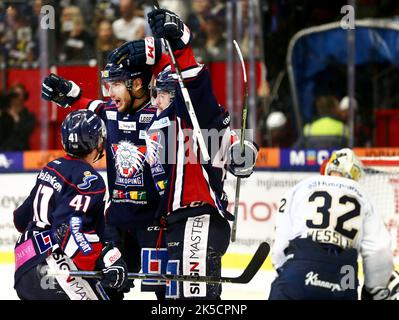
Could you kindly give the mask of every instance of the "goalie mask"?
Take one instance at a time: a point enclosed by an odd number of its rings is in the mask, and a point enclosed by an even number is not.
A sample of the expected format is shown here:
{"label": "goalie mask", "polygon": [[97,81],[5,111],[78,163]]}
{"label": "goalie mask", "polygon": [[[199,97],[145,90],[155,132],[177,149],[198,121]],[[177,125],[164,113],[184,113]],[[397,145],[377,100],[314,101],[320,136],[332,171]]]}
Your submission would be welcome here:
{"label": "goalie mask", "polygon": [[352,150],[348,148],[345,148],[334,152],[331,157],[328,161],[325,168],[325,174],[330,176],[332,172],[340,173],[343,177],[358,181],[361,177],[363,173],[362,165]]}

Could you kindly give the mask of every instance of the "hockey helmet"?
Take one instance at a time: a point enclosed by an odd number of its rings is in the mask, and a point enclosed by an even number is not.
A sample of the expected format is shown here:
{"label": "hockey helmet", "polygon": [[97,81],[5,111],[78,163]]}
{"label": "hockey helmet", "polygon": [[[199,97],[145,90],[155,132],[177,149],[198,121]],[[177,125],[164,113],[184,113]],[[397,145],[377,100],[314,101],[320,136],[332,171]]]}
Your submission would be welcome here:
{"label": "hockey helmet", "polygon": [[340,173],[343,177],[351,179],[357,181],[360,179],[363,174],[363,169],[361,163],[352,150],[348,148],[344,148],[334,152],[328,161],[325,167],[325,171],[324,171],[326,175],[330,175],[332,172],[336,172]]}
{"label": "hockey helmet", "polygon": [[[98,147],[98,145],[105,141],[106,137],[106,128],[102,119],[93,112],[87,109],[82,110],[77,110],[69,114],[64,120],[61,127],[61,132],[62,144],[67,154],[76,157],[81,157],[86,155]],[[103,153],[101,149],[99,153]]]}
{"label": "hockey helmet", "polygon": [[172,73],[169,68],[165,70],[161,71],[158,75],[155,81],[155,90],[153,90],[153,95],[154,99],[157,95],[157,92],[162,91],[168,92],[171,96],[171,100],[175,97],[176,83],[175,79],[173,78]]}
{"label": "hockey helmet", "polygon": [[142,78],[143,82],[143,86],[148,88],[150,82],[152,77],[151,69],[147,65],[140,67],[137,66],[133,68],[128,67],[123,64],[108,63],[103,71],[101,71],[102,89],[103,96],[109,96],[109,88],[111,83],[117,81],[123,81],[130,93],[132,86],[132,80],[136,78]]}

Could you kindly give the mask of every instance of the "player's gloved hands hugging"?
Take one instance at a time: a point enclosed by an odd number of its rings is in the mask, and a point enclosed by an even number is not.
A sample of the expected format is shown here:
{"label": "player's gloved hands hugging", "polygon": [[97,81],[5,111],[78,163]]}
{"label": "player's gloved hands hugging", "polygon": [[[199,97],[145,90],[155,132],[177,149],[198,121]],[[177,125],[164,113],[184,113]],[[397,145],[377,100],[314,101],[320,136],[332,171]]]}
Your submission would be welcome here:
{"label": "player's gloved hands hugging", "polygon": [[228,151],[228,156],[229,170],[234,176],[242,178],[247,178],[253,173],[253,169],[255,165],[259,148],[256,144],[250,141],[246,140],[244,142],[244,153],[245,154],[241,155],[241,151],[240,140],[236,140],[230,147]]}
{"label": "player's gloved hands hugging", "polygon": [[125,262],[122,258],[121,253],[118,248],[109,243],[104,247],[100,256],[97,262],[97,267],[103,272],[103,277],[100,284],[104,287],[116,289],[123,290],[127,287],[128,283],[127,270],[127,266]]}
{"label": "player's gloved hands hugging", "polygon": [[151,29],[154,35],[159,38],[164,38],[168,40],[173,50],[178,50],[183,48],[192,41],[192,37],[191,32],[187,26],[183,22],[178,15],[168,10],[164,9],[156,9],[148,13],[148,22]]}
{"label": "player's gloved hands hugging", "polygon": [[138,40],[127,42],[112,51],[108,56],[108,63],[122,64],[128,67],[135,67],[147,65],[152,65],[156,64],[159,60],[162,54],[162,45],[160,39],[155,39],[152,37],[147,37],[142,40]]}
{"label": "player's gloved hands hugging", "polygon": [[42,84],[41,94],[42,98],[48,101],[53,101],[58,105],[65,108],[70,107],[72,103],[78,99],[81,94],[81,90],[79,86],[75,83],[73,81],[69,81],[56,75],[52,73],[45,78]]}

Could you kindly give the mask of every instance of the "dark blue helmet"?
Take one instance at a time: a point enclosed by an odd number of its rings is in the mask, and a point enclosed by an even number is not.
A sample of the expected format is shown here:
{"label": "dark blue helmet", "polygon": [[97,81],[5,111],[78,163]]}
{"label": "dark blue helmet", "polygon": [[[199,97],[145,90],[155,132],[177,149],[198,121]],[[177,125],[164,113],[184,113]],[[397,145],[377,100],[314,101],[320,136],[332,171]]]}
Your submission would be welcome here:
{"label": "dark blue helmet", "polygon": [[136,71],[129,70],[127,67],[122,64],[120,64],[108,63],[103,71],[101,71],[101,79],[105,81],[109,81],[128,80],[139,76],[142,74],[140,70]]}
{"label": "dark blue helmet", "polygon": [[152,76],[151,68],[147,65],[143,66],[136,66],[133,68],[128,67],[122,64],[108,63],[103,71],[101,71],[101,79],[105,82],[121,81],[125,81],[126,85],[130,92],[132,84],[131,80],[135,78],[143,78],[143,86],[148,88],[148,86],[151,80]]}
{"label": "dark blue helmet", "polygon": [[170,93],[172,98],[175,96],[176,82],[173,78],[172,76],[172,72],[169,70],[162,70],[158,75],[156,79],[155,86],[156,91],[165,91]]}
{"label": "dark blue helmet", "polygon": [[93,112],[87,109],[82,110],[77,110],[69,114],[64,120],[61,127],[61,133],[62,143],[65,150],[70,156],[81,157],[87,155],[106,139],[106,132],[105,125],[101,118],[99,117]]}

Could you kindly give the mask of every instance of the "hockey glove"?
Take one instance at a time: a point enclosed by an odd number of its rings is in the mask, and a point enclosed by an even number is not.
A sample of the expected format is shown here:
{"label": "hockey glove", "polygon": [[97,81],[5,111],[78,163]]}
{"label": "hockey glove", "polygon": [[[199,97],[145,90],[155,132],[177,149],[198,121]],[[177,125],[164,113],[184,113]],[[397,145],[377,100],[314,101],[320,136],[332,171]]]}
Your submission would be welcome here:
{"label": "hockey glove", "polygon": [[372,289],[367,288],[364,286],[362,287],[361,296],[361,300],[387,300],[389,297],[390,293],[388,288],[381,287],[377,287]]}
{"label": "hockey glove", "polygon": [[361,296],[361,300],[399,300],[399,273],[394,270],[389,280],[387,287],[378,287],[371,289],[367,288],[364,286],[362,287]]}
{"label": "hockey glove", "polygon": [[103,249],[99,258],[97,262],[97,267],[102,270],[103,276],[101,283],[103,287],[116,289],[123,290],[127,287],[128,283],[127,272],[127,267],[126,262],[122,259],[120,250],[109,243]]}
{"label": "hockey glove", "polygon": [[388,288],[390,291],[390,296],[389,300],[399,300],[399,272],[394,270],[390,278],[390,280],[388,284]]}
{"label": "hockey glove", "polygon": [[259,148],[256,144],[247,140],[244,141],[244,155],[241,155],[240,140],[236,140],[230,147],[228,152],[229,170],[234,176],[242,178],[247,178],[253,173],[253,169],[255,165]]}
{"label": "hockey glove", "polygon": [[51,74],[45,78],[42,84],[41,94],[42,98],[48,101],[53,101],[58,105],[64,108],[70,107],[73,102],[80,98],[81,94],[81,90],[79,86],[74,83],[73,81],[69,81],[54,74]]}
{"label": "hockey glove", "polygon": [[151,65],[155,65],[159,60],[162,54],[162,45],[160,39],[155,39],[152,37],[147,37],[143,40],[138,40],[127,42],[112,51],[108,56],[108,63],[122,64],[128,67],[133,68],[136,66]]}
{"label": "hockey glove", "polygon": [[157,9],[148,13],[148,22],[153,33],[156,37],[163,38],[167,39],[170,43],[172,50],[177,50],[182,49],[191,42],[192,38],[191,33],[189,29],[182,21],[179,16],[172,12],[168,10],[164,9]]}

